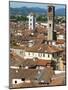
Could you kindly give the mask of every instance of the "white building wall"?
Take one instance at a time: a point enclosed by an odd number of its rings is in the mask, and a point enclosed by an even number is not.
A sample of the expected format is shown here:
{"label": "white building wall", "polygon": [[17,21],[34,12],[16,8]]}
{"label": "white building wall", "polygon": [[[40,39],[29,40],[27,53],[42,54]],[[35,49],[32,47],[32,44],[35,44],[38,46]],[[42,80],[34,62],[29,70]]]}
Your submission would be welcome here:
{"label": "white building wall", "polygon": [[17,66],[10,66],[11,69],[19,69],[19,67]]}
{"label": "white building wall", "polygon": [[23,57],[25,53],[24,54],[24,50],[20,49],[10,49],[11,51],[22,57]]}
{"label": "white building wall", "polygon": [[57,39],[64,39],[64,35],[57,35]]}
{"label": "white building wall", "polygon": [[[50,60],[52,59],[52,54],[45,53],[45,56],[43,56],[43,53],[31,52],[26,52],[20,49],[13,49],[14,52],[21,57],[24,57],[25,59],[30,58],[30,59],[35,58],[41,59]],[[23,53],[24,53],[24,54],[23,55]]]}
{"label": "white building wall", "polygon": [[[52,54],[49,54],[45,53],[45,57],[44,58],[43,53],[39,53],[31,52],[25,52],[25,54],[24,58],[30,58],[31,59],[36,57],[36,58],[40,59],[51,60],[52,58]],[[49,56],[48,57],[48,55],[49,55]]]}
{"label": "white building wall", "polygon": [[[26,82],[24,83],[30,83],[32,81],[28,80],[23,81],[20,79],[12,79],[12,84],[18,84]],[[17,81],[17,83],[14,82]]]}
{"label": "white building wall", "polygon": [[[19,84],[25,82],[20,79],[12,79],[12,84]],[[17,81],[17,83],[14,82]]]}

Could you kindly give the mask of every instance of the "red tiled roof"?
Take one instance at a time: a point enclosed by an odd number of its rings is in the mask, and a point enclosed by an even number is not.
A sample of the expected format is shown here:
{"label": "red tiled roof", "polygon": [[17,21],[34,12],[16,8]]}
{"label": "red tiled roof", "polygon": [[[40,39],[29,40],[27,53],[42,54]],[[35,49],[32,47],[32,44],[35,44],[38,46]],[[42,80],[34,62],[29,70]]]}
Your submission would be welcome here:
{"label": "red tiled roof", "polygon": [[45,35],[41,34],[39,34],[38,33],[37,38],[41,39],[45,39]]}
{"label": "red tiled roof", "polygon": [[58,40],[57,39],[56,44],[64,44],[66,42],[63,40]]}
{"label": "red tiled roof", "polygon": [[44,53],[42,52],[46,53],[44,52],[49,53],[53,53],[63,51],[63,49],[50,45],[40,44],[35,44],[34,46],[26,48],[25,51],[30,52],[37,52],[41,53],[39,52]]}
{"label": "red tiled roof", "polygon": [[66,33],[65,32],[64,29],[60,29],[57,33],[57,35],[62,34]]}
{"label": "red tiled roof", "polygon": [[38,33],[42,33],[47,32],[46,26],[45,28],[43,28],[39,26],[39,27],[36,28],[36,30]]}
{"label": "red tiled roof", "polygon": [[36,63],[38,65],[40,65],[44,66],[48,64],[49,63],[51,63],[51,60],[37,60]]}

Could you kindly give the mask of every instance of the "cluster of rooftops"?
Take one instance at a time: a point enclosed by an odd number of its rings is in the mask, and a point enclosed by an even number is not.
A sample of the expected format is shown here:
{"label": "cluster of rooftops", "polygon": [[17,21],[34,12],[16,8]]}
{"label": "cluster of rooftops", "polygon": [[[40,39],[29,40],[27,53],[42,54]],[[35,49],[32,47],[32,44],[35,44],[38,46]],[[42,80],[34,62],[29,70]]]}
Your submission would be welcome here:
{"label": "cluster of rooftops", "polygon": [[[63,39],[53,40],[52,38],[52,36],[51,37],[47,35],[50,34],[48,35],[52,35],[54,33],[52,32],[55,31],[51,29],[53,29],[53,23],[54,23],[53,19],[50,19],[48,22],[48,23],[50,27],[48,28],[46,28],[48,27],[40,24],[38,25],[37,23],[35,30],[30,30],[32,29],[28,30],[28,28],[26,26],[29,26],[26,24],[26,25],[25,27],[24,25],[20,28],[19,26],[17,29],[17,26],[21,23],[17,24],[17,23],[10,26],[14,26],[13,25],[15,26],[11,28],[16,29],[14,32],[14,34],[11,30],[12,37],[10,38],[12,43],[14,39],[15,40],[16,46],[12,46],[11,48],[16,50],[17,49],[23,50],[25,54],[26,52],[30,53],[29,52],[41,53],[46,54],[44,53],[51,54],[58,53],[59,55],[59,52],[64,52],[65,48],[60,47],[62,48],[60,48],[58,45],[60,44],[60,46],[63,44],[65,44],[65,40]],[[13,85],[12,81],[12,80],[16,79],[15,82],[15,84],[14,85],[18,85],[17,83],[17,79],[19,79],[25,83],[26,86],[27,88],[27,86],[25,82],[26,80],[30,80],[30,82],[34,82],[33,85],[36,83],[37,84],[36,82],[40,82],[42,81],[47,84],[48,82],[49,84],[52,77],[54,74],[53,68],[52,65],[52,60],[45,60],[36,58],[36,57],[31,59],[27,58],[25,59],[23,55],[23,57],[21,57],[15,53],[11,52],[13,53],[10,53],[10,77],[11,81],[10,79],[11,83],[9,84],[12,84],[12,87],[16,87],[15,88],[19,86],[14,86]],[[64,29],[60,29],[59,27],[59,30],[56,30],[56,35],[58,38],[58,35],[65,35],[65,33]],[[53,10],[51,13],[50,10],[48,16],[53,18],[51,14],[54,14]],[[48,40],[47,39],[48,36],[49,38],[50,39],[52,39],[52,40]],[[33,12],[32,14],[31,12],[31,16],[34,16]],[[29,23],[34,23],[30,21]],[[49,33],[47,34],[47,31]],[[21,83],[19,84],[20,86],[21,84]],[[57,63],[57,58],[56,61]],[[25,56],[27,57],[27,55]],[[22,84],[23,86],[23,83]]]}

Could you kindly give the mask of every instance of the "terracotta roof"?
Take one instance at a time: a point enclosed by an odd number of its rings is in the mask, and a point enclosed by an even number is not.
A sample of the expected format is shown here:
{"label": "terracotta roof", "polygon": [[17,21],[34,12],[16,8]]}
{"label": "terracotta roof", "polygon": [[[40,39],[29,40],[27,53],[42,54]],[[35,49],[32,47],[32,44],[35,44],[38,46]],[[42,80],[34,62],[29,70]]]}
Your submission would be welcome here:
{"label": "terracotta roof", "polygon": [[10,75],[10,77],[13,79],[22,79],[23,78],[32,80],[36,80],[36,79],[40,81],[41,80],[48,80],[52,77],[53,73],[53,70],[50,68],[46,68],[42,70],[36,69],[19,69],[17,73],[15,69],[11,69],[10,72],[11,77]]}
{"label": "terracotta roof", "polygon": [[37,37],[39,39],[45,39],[45,35],[43,34],[38,34]]}
{"label": "terracotta roof", "polygon": [[23,78],[28,79],[30,79],[32,80],[33,78],[34,80],[37,74],[38,70],[34,69],[19,69],[17,73],[15,69],[11,69],[10,72],[11,76],[9,77],[19,79]]}
{"label": "terracotta roof", "polygon": [[[27,44],[22,44],[22,46],[19,45],[15,46],[11,46],[11,48],[18,49],[25,49],[26,45]],[[25,43],[25,42],[24,41],[24,43]]]}
{"label": "terracotta roof", "polygon": [[49,60],[38,59],[32,60],[34,59],[24,59],[19,56],[15,54],[11,54],[10,57],[10,66],[19,66],[17,67],[21,66],[25,67],[24,66],[32,67],[38,65],[42,66],[46,66],[48,64],[52,62]]}
{"label": "terracotta roof", "polygon": [[64,44],[65,42],[66,41],[60,39],[56,41],[56,44]]}
{"label": "terracotta roof", "polygon": [[49,63],[51,63],[51,60],[40,60],[40,59],[36,61],[36,64],[41,66],[45,66]]}
{"label": "terracotta roof", "polygon": [[14,53],[12,54],[10,54],[10,65],[12,66],[16,66],[20,65],[23,61],[23,58],[22,58]]}
{"label": "terracotta roof", "polygon": [[22,63],[23,66],[27,66],[31,67],[32,65],[32,67],[36,65],[36,62],[31,59],[27,59],[23,61],[25,62]]}
{"label": "terracotta roof", "polygon": [[43,28],[40,26],[36,28],[36,31],[39,33],[46,33],[47,31],[46,27]]}
{"label": "terracotta roof", "polygon": [[11,54],[10,57],[11,61],[10,59],[10,65],[13,66],[24,66],[22,67],[27,66],[31,67],[29,66],[35,66],[36,64],[36,62],[32,59],[26,59],[22,58],[19,56],[15,54]]}
{"label": "terracotta roof", "polygon": [[64,29],[59,29],[59,31],[57,31],[57,35],[64,34],[65,34],[65,33]]}
{"label": "terracotta roof", "polygon": [[44,52],[49,53],[53,53],[63,51],[63,49],[57,47],[52,45],[39,44],[36,44],[31,47],[26,48],[25,51],[28,52],[33,52],[44,53],[42,52],[46,53]]}

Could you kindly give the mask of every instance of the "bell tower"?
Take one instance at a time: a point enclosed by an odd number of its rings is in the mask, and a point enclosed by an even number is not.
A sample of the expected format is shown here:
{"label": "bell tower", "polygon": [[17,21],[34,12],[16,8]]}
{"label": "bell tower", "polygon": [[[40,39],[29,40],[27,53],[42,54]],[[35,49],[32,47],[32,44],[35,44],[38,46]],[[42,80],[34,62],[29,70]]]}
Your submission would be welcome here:
{"label": "bell tower", "polygon": [[55,22],[54,20],[55,18],[55,7],[53,6],[48,6],[48,40],[52,40],[50,41],[55,40],[56,40],[56,31],[55,33],[54,28],[55,24],[54,26]]}
{"label": "bell tower", "polygon": [[30,30],[35,30],[35,20],[36,22],[35,14],[31,13],[30,13],[28,17],[29,19],[29,30],[32,29]]}

